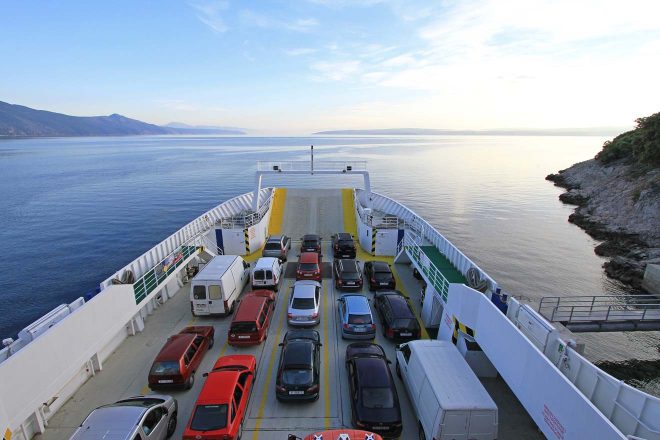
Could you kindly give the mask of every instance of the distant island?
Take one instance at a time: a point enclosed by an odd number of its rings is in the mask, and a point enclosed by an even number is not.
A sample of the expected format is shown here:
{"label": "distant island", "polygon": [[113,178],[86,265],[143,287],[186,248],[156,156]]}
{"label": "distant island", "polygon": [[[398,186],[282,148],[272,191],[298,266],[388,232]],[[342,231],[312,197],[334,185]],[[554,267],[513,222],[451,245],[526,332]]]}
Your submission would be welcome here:
{"label": "distant island", "polygon": [[112,114],[108,116],[99,116],[83,117],[73,116],[21,106],[0,101],[0,136],[11,137],[86,136],[158,135],[245,135],[244,131],[238,129],[218,128],[214,127],[206,128],[191,126],[182,127],[172,126],[160,126],[133,119],[117,114]]}
{"label": "distant island", "polygon": [[619,133],[624,129],[615,127],[592,127],[590,128],[568,128],[546,129],[502,129],[480,130],[461,130],[439,129],[409,128],[373,129],[339,130],[324,131],[312,133],[314,135],[424,135],[478,135],[521,136],[581,136],[614,135]]}

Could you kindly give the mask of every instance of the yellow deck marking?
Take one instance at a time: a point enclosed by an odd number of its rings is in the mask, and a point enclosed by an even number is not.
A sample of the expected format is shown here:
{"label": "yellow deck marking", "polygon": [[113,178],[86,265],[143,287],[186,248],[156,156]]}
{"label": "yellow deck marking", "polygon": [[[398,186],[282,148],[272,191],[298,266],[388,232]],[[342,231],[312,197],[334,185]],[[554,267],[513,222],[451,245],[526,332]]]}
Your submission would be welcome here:
{"label": "yellow deck marking", "polygon": [[[394,263],[394,257],[390,256],[379,256],[375,257],[369,252],[365,252],[359,244],[359,238],[357,234],[357,227],[353,197],[353,190],[349,188],[347,189],[342,189],[342,204],[344,224],[344,231],[352,234],[357,242],[357,259],[364,262],[377,260],[386,262],[391,265],[393,274],[396,282],[397,288],[406,298],[411,299],[396,270]],[[417,319],[421,329],[421,335],[423,339],[429,339],[428,333],[414,307],[413,310]]]}
{"label": "yellow deck marking", "polygon": [[[282,311],[279,323],[278,324],[272,351],[269,359],[263,391],[256,422],[252,439],[257,440],[260,426],[263,416],[269,388],[273,371],[273,368],[280,338],[282,327],[283,329],[284,319],[287,313],[287,307],[288,302],[286,296],[280,289],[280,295],[284,295],[286,297],[280,299]],[[284,292],[289,292],[290,290],[291,282],[289,281]]]}
{"label": "yellow deck marking", "polygon": [[330,384],[329,377],[330,373],[329,364],[329,357],[328,338],[329,332],[328,323],[331,318],[328,314],[327,283],[327,281],[323,283],[323,314],[322,318],[324,323],[323,352],[324,378],[323,384],[324,404],[325,430],[329,429],[330,425]]}
{"label": "yellow deck marking", "polygon": [[[284,188],[275,188],[273,194],[273,202],[271,206],[271,214],[268,229],[268,235],[280,234],[281,233],[284,214],[287,190]],[[262,256],[262,249],[258,250],[249,255],[242,256],[244,260],[249,263],[255,262],[255,261]]]}

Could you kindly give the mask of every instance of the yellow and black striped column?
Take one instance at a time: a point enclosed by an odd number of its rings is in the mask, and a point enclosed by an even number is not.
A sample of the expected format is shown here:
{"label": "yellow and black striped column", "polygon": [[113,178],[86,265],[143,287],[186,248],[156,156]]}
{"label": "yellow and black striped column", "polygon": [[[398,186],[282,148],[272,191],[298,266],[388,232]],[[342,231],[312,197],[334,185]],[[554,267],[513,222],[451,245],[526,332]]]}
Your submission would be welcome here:
{"label": "yellow and black striped column", "polygon": [[247,228],[243,230],[244,232],[244,239],[246,252],[246,256],[250,254],[250,248],[249,231]]}
{"label": "yellow and black striped column", "polygon": [[376,228],[372,228],[372,247],[371,252],[373,256],[376,256],[376,238],[377,230]]}
{"label": "yellow and black striped column", "polygon": [[474,331],[470,328],[461,323],[453,316],[454,330],[452,336],[452,341],[455,345],[456,344],[458,339],[458,332],[460,331],[472,337],[476,336],[475,335]]}

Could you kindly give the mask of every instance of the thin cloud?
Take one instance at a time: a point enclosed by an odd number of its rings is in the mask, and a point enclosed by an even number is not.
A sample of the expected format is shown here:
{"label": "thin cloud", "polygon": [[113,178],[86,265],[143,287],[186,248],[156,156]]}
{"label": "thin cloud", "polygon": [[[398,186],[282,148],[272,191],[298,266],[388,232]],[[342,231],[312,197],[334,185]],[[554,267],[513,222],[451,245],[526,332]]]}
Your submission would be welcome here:
{"label": "thin cloud", "polygon": [[244,24],[258,27],[266,29],[281,29],[298,32],[308,32],[319,25],[319,21],[314,18],[301,18],[294,20],[283,20],[254,12],[256,11],[246,9],[240,12],[240,17]]}
{"label": "thin cloud", "polygon": [[300,56],[312,54],[316,52],[316,49],[310,48],[291,48],[293,49],[288,49],[284,51],[285,54],[289,56]]}
{"label": "thin cloud", "polygon": [[314,63],[311,67],[321,78],[333,81],[341,81],[361,72],[362,66],[360,62],[354,60],[352,61],[328,62],[320,62]]}
{"label": "thin cloud", "polygon": [[197,11],[197,18],[214,32],[219,34],[226,32],[228,28],[224,21],[223,17],[221,15],[221,11],[226,10],[229,6],[228,1],[216,0],[218,1],[194,2],[188,4]]}

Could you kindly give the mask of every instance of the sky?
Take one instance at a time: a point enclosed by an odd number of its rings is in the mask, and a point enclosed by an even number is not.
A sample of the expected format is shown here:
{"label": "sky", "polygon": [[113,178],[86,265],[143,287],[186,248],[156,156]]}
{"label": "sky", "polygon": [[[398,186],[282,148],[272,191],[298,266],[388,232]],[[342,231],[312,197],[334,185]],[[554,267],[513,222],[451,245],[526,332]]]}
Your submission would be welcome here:
{"label": "sky", "polygon": [[152,1],[120,0],[106,1],[0,0],[0,100],[30,107],[83,116],[117,113],[151,123],[183,122],[188,124],[242,127],[255,134],[303,134],[330,129],[425,128],[454,129],[632,127],[636,118],[660,112],[660,1],[473,0],[449,1],[415,0],[310,0],[270,1],[228,0]]}

